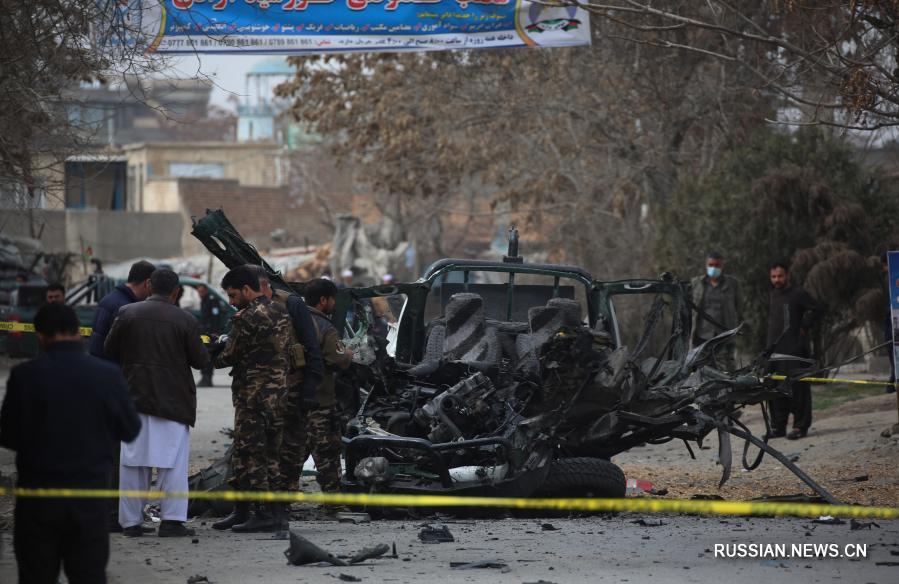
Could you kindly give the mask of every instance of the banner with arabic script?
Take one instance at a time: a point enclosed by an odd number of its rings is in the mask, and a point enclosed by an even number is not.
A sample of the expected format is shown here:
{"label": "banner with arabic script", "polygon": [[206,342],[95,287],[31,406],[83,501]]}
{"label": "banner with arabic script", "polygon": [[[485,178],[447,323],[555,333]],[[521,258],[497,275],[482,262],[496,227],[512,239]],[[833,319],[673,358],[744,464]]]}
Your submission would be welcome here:
{"label": "banner with arabic script", "polygon": [[141,31],[141,43],[151,51],[163,53],[301,53],[407,51],[514,47],[555,47],[590,44],[589,18],[586,11],[572,7],[551,7],[522,0],[132,0],[119,5],[124,19],[135,29]]}

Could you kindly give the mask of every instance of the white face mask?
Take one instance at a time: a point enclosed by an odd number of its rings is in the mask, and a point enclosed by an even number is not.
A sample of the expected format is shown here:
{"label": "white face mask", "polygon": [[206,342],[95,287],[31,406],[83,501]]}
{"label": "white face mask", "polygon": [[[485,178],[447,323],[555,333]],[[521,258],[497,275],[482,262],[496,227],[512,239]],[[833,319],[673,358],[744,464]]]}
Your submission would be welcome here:
{"label": "white face mask", "polygon": [[707,266],[707,273],[708,277],[713,278],[719,278],[722,273],[722,268],[718,267]]}

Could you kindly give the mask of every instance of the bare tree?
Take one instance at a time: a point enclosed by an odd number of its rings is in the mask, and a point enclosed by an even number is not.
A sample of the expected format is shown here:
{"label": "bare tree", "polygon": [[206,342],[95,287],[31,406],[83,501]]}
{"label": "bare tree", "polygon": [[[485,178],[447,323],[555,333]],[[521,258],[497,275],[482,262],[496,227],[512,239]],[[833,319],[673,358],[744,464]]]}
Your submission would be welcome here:
{"label": "bare tree", "polygon": [[431,241],[434,255],[442,255],[467,236],[466,214],[481,221],[489,203],[503,220],[527,220],[541,232],[553,259],[579,262],[601,277],[645,275],[652,231],[652,210],[670,197],[685,168],[691,176],[711,171],[718,157],[716,153],[773,110],[768,99],[751,91],[751,75],[733,64],[692,52],[675,53],[643,44],[624,52],[619,38],[627,30],[610,20],[593,24],[593,46],[573,49],[463,52],[405,55],[364,55],[294,59],[298,77],[280,88],[281,95],[295,97],[292,113],[330,140],[331,148],[374,193],[379,208],[420,241]]}
{"label": "bare tree", "polygon": [[611,0],[607,1],[549,0],[545,4],[581,7],[600,19],[620,26],[623,31],[615,36],[633,45],[646,45],[674,51],[690,52],[707,58],[737,65],[754,77],[756,90],[781,97],[785,104],[801,112],[800,124],[817,124],[869,130],[899,125],[899,66],[896,61],[899,48],[899,1],[895,0],[660,0]]}
{"label": "bare tree", "polygon": [[29,2],[0,0],[0,9],[4,16],[0,34],[0,100],[4,104],[0,114],[0,193],[4,207],[34,207],[43,182],[54,179],[46,174],[66,155],[88,144],[102,127],[102,120],[83,120],[73,116],[71,107],[78,104],[71,91],[81,83],[120,84],[140,99],[141,83],[126,83],[126,79],[140,80],[164,69],[165,61],[147,50],[150,39],[141,33],[158,15],[159,6],[147,3],[131,6],[112,0],[36,0]]}

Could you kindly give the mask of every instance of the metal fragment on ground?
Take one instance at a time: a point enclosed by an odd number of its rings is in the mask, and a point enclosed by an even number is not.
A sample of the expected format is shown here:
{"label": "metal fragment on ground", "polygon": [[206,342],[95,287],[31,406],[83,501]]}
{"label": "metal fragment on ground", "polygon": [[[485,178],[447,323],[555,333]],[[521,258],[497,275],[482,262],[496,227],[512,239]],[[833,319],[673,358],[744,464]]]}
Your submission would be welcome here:
{"label": "metal fragment on ground", "polygon": [[446,525],[444,525],[437,528],[427,525],[419,534],[419,539],[424,543],[446,543],[455,541],[454,537]]}

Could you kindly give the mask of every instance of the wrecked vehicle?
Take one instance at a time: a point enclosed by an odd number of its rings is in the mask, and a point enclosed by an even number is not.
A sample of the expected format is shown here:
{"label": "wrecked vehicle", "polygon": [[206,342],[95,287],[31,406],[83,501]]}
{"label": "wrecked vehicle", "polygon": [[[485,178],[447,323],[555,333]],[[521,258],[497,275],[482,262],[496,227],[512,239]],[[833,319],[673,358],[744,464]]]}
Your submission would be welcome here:
{"label": "wrecked vehicle", "polygon": [[[765,353],[743,370],[727,373],[716,367],[716,349],[733,340],[739,329],[730,330],[690,350],[691,311],[689,284],[664,273],[660,278],[600,282],[580,267],[525,262],[518,254],[518,232],[511,228],[508,254],[500,261],[445,259],[432,264],[416,282],[365,288],[340,289],[334,321],[353,353],[354,366],[339,378],[344,410],[349,412],[343,439],[345,460],[343,488],[349,492],[515,496],[578,496],[623,497],[626,477],[610,458],[642,443],[656,444],[676,439],[699,443],[712,432],[717,432],[723,484],[731,473],[731,435],[747,440],[742,463],[748,469],[756,468],[767,451],[832,504],[836,500],[764,440],[756,437],[738,420],[741,408],[789,392],[789,385],[765,378],[771,354]],[[267,265],[218,210],[195,223],[194,234],[229,267],[245,263]],[[302,285],[287,284],[273,273],[273,284],[302,292]],[[746,460],[750,443],[761,450],[753,463]]]}

